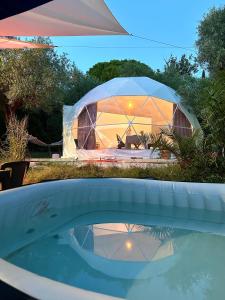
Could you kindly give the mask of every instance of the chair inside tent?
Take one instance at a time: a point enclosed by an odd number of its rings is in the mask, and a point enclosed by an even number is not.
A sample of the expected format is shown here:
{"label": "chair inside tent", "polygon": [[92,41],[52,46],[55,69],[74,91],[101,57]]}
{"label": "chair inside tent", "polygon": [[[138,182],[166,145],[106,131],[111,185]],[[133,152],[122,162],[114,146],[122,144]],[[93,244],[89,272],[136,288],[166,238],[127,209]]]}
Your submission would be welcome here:
{"label": "chair inside tent", "polygon": [[138,158],[158,158],[158,152],[152,153],[150,135],[159,133],[163,129],[175,129],[181,136],[191,136],[193,128],[198,128],[199,124],[194,115],[190,113],[181,102],[180,98],[171,88],[148,78],[139,77],[135,78],[116,78],[92,90],[86,95],[73,107],[64,107],[64,157],[77,157],[81,159],[88,159],[109,157]]}

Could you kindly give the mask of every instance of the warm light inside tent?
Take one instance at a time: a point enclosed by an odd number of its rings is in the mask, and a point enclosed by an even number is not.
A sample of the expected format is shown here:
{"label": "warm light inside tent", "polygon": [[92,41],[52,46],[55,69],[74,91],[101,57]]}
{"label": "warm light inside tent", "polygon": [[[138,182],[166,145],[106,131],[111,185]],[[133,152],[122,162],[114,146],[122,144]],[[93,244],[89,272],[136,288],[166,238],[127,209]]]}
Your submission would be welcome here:
{"label": "warm light inside tent", "polygon": [[128,108],[131,109],[133,108],[133,106],[132,102],[129,102],[128,104]]}

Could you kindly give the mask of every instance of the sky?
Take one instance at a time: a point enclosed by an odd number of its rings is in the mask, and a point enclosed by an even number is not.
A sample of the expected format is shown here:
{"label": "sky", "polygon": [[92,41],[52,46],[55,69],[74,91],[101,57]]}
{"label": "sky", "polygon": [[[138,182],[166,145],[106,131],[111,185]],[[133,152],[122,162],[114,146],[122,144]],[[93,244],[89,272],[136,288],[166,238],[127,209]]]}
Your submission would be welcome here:
{"label": "sky", "polygon": [[[224,0],[159,0],[155,1],[151,0],[105,0],[106,3],[114,15],[123,27],[130,33],[143,37],[187,48],[189,49],[172,48],[146,40],[139,39],[131,36],[109,36],[87,37],[56,37],[52,38],[53,43],[58,46],[57,51],[60,53],[65,52],[78,68],[84,72],[88,71],[93,65],[99,62],[108,61],[115,59],[135,59],[147,64],[152,68],[162,70],[166,60],[171,54],[180,57],[183,53],[196,55],[196,49],[194,48],[197,37],[197,27],[200,21],[210,8],[214,7],[220,7],[224,5]],[[95,46],[104,48],[89,48]]]}

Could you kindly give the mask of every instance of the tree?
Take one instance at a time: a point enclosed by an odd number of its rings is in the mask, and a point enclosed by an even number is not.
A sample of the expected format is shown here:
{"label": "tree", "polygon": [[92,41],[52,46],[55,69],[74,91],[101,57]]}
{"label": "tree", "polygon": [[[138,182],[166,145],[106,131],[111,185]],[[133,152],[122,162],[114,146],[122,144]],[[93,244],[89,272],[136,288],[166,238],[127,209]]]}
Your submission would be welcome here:
{"label": "tree", "polygon": [[88,92],[95,87],[100,84],[100,82],[94,78],[87,74],[84,74],[75,67],[74,67],[72,72],[71,73],[71,84],[66,94],[64,104],[69,105],[73,105],[79,100]]}
{"label": "tree", "polygon": [[147,65],[138,61],[134,60],[112,60],[109,62],[104,62],[95,64],[88,72],[87,74],[91,76],[100,82],[105,82],[116,77],[123,77],[142,76],[146,76],[152,78],[154,78],[154,71]]}
{"label": "tree", "polygon": [[195,58],[191,55],[188,58],[184,53],[179,60],[177,57],[171,55],[169,59],[165,61],[164,69],[162,73],[158,70],[155,76],[157,80],[177,90],[182,86],[186,85],[186,82],[190,81],[198,71],[198,65]]}
{"label": "tree", "polygon": [[63,102],[56,106],[50,111],[36,110],[30,113],[29,122],[29,131],[31,134],[36,136],[38,132],[38,137],[42,140],[48,143],[62,139],[62,104],[69,105],[73,105],[90,90],[95,87],[98,83],[89,76],[85,75],[74,66],[72,70],[70,80],[70,84],[68,85],[68,89],[64,92]]}
{"label": "tree", "polygon": [[198,39],[196,43],[198,50],[198,60],[202,65],[206,66],[209,71],[213,73],[215,71],[219,69],[225,69],[225,6],[222,8],[217,8],[219,9],[214,8],[210,10],[208,14],[203,19],[198,27]]}
{"label": "tree", "polygon": [[203,125],[206,130],[208,134],[208,138],[213,146],[214,150],[221,156],[225,157],[225,108],[225,71],[219,71],[215,76],[210,82],[209,86],[205,89],[204,89],[202,93],[203,103],[201,112],[202,114]]}
{"label": "tree", "polygon": [[182,100],[195,114],[200,122],[201,123],[202,118],[202,114],[201,112],[205,104],[206,99],[205,97],[205,93],[204,91],[209,87],[211,83],[211,79],[207,78],[203,79],[197,77],[189,76],[185,76],[181,82],[179,84],[176,89],[177,93],[182,97]]}
{"label": "tree", "polygon": [[191,76],[198,72],[198,65],[195,58],[194,59],[192,55],[189,55],[187,58],[186,54],[183,54],[180,59],[179,61],[178,58],[172,55],[170,57],[166,62],[164,69],[165,72],[173,71],[176,73],[180,73],[178,74],[182,76],[187,75]]}
{"label": "tree", "polygon": [[[8,50],[0,51],[0,107],[4,113],[6,121],[20,109],[32,110],[40,108],[45,111],[51,110],[53,108],[63,101],[63,97],[65,93],[69,88],[71,77],[71,72],[73,68],[65,55],[58,55],[54,49],[24,49],[20,50]],[[37,38],[36,42],[50,43],[50,40],[42,38]]]}

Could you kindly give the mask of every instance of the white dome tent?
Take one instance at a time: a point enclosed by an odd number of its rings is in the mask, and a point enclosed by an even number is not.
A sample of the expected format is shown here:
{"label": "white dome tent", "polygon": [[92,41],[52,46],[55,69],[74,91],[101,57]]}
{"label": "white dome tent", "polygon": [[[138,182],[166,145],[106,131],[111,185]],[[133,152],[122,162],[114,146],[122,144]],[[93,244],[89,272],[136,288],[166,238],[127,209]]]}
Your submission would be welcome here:
{"label": "white dome tent", "polygon": [[182,135],[190,135],[193,129],[201,128],[196,118],[182,101],[180,96],[172,89],[165,85],[146,77],[124,77],[113,79],[92,89],[73,106],[64,106],[63,117],[63,157],[68,158],[91,159],[100,159],[108,157],[124,158],[141,157],[153,158],[152,153],[148,148],[147,139],[150,133],[157,133],[163,128],[174,128]]}

